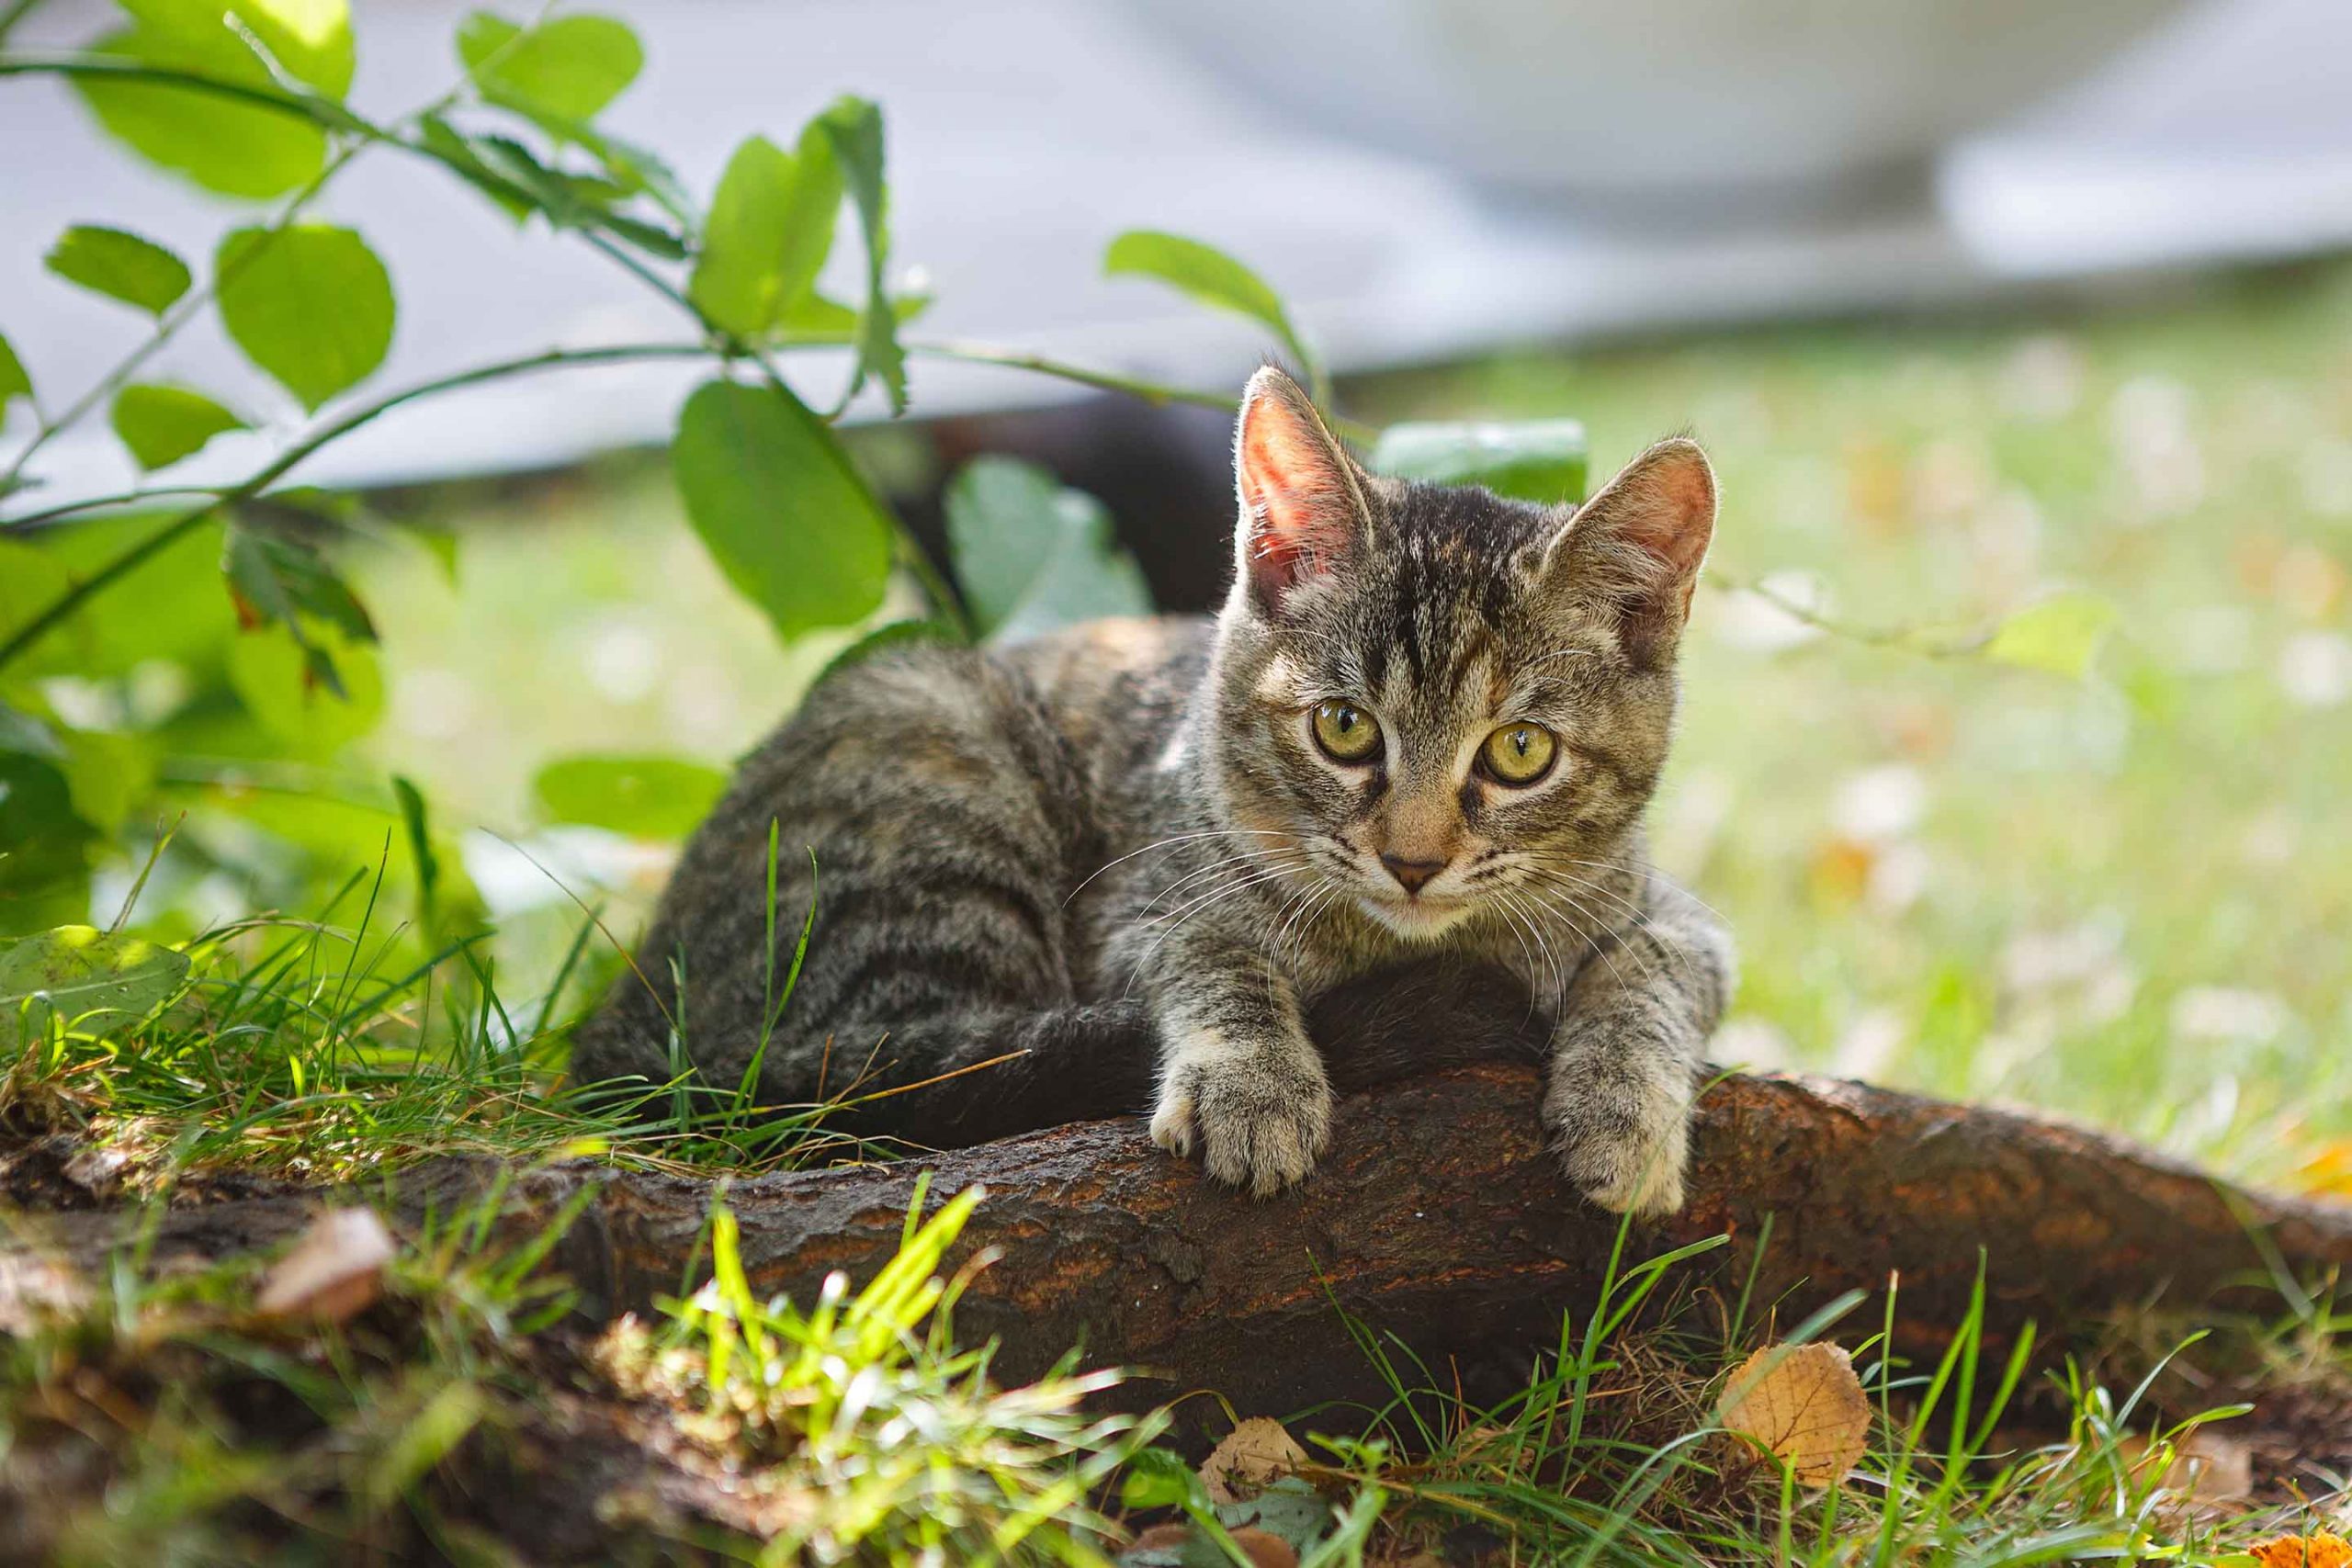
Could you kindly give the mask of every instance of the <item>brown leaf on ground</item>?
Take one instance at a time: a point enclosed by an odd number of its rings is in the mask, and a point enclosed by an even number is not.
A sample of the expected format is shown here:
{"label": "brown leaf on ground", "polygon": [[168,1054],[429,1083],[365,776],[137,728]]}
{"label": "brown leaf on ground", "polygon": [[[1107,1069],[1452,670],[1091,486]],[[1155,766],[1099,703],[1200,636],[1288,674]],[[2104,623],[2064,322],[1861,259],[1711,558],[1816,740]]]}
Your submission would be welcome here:
{"label": "brown leaf on ground", "polygon": [[1203,1461],[1199,1474],[1213,1503],[1230,1504],[1254,1497],[1274,1480],[1292,1474],[1307,1462],[1307,1456],[1278,1421],[1261,1416],[1241,1420]]}
{"label": "brown leaf on ground", "polygon": [[1866,1450],[1871,1409],[1847,1351],[1836,1346],[1817,1343],[1793,1347],[1775,1346],[1758,1350],[1734,1374],[1718,1406],[1718,1422],[1728,1431],[1747,1437],[1784,1462],[1804,1485],[1824,1487],[1840,1483]]}
{"label": "brown leaf on ground", "polygon": [[2282,1536],[2253,1545],[2248,1551],[2261,1568],[2352,1568],[2352,1543],[2335,1534],[2321,1531],[2308,1537]]}
{"label": "brown leaf on ground", "polygon": [[378,1295],[383,1267],[395,1254],[393,1240],[376,1213],[370,1209],[356,1207],[328,1211],[310,1224],[291,1252],[274,1265],[264,1278],[255,1303],[257,1310],[270,1316],[305,1316],[330,1322],[345,1321],[368,1306]]}
{"label": "brown leaf on ground", "polygon": [[1235,1545],[1239,1548],[1253,1568],[1296,1568],[1299,1561],[1296,1550],[1281,1537],[1258,1528],[1244,1526],[1234,1529],[1231,1533]]}

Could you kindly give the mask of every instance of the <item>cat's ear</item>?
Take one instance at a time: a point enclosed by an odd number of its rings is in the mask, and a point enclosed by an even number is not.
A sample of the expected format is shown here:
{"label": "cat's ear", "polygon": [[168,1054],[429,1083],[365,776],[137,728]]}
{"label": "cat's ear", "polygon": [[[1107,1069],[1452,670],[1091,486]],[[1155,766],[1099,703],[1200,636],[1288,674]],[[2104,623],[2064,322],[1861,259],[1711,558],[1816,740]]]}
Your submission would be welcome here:
{"label": "cat's ear", "polygon": [[1649,667],[1670,654],[1689,614],[1692,595],[1713,536],[1717,495],[1713,470],[1700,446],[1685,437],[1657,443],[1628,464],[1581,507],[1546,551],[1541,573],[1562,592],[1605,600],[1617,609],[1621,642],[1634,663]]}
{"label": "cat's ear", "polygon": [[1307,395],[1281,369],[1268,365],[1253,375],[1244,393],[1237,427],[1236,469],[1239,511],[1236,542],[1241,569],[1260,606],[1272,612],[1299,585],[1326,572],[1362,544],[1368,518],[1357,468],[1325,425]]}

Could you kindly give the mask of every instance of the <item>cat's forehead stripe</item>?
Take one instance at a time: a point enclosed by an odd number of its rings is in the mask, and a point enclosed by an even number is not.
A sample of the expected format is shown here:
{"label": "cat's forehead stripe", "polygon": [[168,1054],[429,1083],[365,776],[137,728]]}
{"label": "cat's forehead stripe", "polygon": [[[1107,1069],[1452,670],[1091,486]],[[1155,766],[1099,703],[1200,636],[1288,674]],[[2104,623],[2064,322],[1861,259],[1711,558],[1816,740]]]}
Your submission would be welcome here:
{"label": "cat's forehead stripe", "polygon": [[1288,653],[1277,653],[1269,661],[1255,688],[1261,700],[1270,703],[1290,702],[1296,694],[1302,683],[1300,667]]}

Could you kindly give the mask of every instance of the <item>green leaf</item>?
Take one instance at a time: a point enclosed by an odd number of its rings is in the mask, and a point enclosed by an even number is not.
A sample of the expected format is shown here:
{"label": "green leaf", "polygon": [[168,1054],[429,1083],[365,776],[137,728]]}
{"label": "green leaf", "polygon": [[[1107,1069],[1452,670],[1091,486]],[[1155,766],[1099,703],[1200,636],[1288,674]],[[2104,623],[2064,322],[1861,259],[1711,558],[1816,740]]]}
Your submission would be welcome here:
{"label": "green leaf", "polygon": [[390,779],[407,838],[417,877],[420,908],[426,929],[431,930],[434,905],[440,876],[440,865],[431,843],[426,805],[422,793],[411,779],[396,773]]}
{"label": "green leaf", "polygon": [[218,434],[250,428],[243,420],[202,393],[180,386],[138,383],[125,387],[117,394],[110,415],[111,426],[143,470],[154,470],[191,457]]}
{"label": "green leaf", "polygon": [[508,136],[463,134],[439,117],[427,116],[422,125],[422,144],[446,165],[488,195],[519,222],[537,210],[555,227],[602,231],[664,260],[683,260],[689,253],[684,238],[661,226],[615,210],[616,205],[632,199],[629,186],[603,175],[573,173],[550,165],[528,146]]}
{"label": "green leaf", "polygon": [[1378,472],[1444,485],[1481,485],[1498,495],[1548,504],[1580,502],[1588,481],[1589,451],[1585,429],[1579,422],[1565,419],[1505,423],[1426,423],[1393,424],[1382,433],[1370,457],[1370,466]]}
{"label": "green leaf", "polygon": [[2064,593],[2052,596],[2009,615],[1996,628],[1980,651],[1991,660],[2042,671],[2076,680],[2086,675],[2118,615],[2111,603],[2088,593]]}
{"label": "green leaf", "polygon": [[813,124],[801,137],[797,153],[786,152],[761,136],[749,138],[732,154],[715,195],[687,293],[695,304],[718,326],[741,337],[759,340],[776,329],[788,310],[808,295],[830,250],[844,187],[830,139]]}
{"label": "green leaf", "polygon": [[[812,291],[786,310],[779,327],[787,333],[814,337],[835,337],[853,342],[860,327],[860,310]],[[935,301],[932,293],[910,292],[891,296],[890,304],[896,324],[901,328],[921,317]]]}
{"label": "green leaf", "polygon": [[248,628],[271,622],[292,622],[299,611],[334,626],[354,640],[374,642],[378,636],[370,616],[350,590],[315,550],[302,544],[239,524],[230,526],[225,542],[223,566],[242,624]]}
{"label": "green leaf", "polygon": [[420,121],[420,141],[424,149],[497,203],[519,224],[539,207],[536,196],[497,172],[476,152],[472,140],[438,115],[425,115]]}
{"label": "green leaf", "polygon": [[946,528],[956,568],[976,625],[993,640],[1015,640],[1088,618],[1150,613],[1151,602],[1144,576],[1129,554],[1117,546],[1109,513],[1091,496],[1063,487],[1044,468],[1009,457],[983,457],[965,466],[949,487],[945,497]]}
{"label": "green leaf", "polygon": [[1211,1506],[1204,1487],[1192,1466],[1171,1450],[1156,1447],[1140,1450],[1128,1461],[1121,1483],[1120,1505],[1129,1510],[1180,1508],[1189,1512],[1206,1512]]}
{"label": "green leaf", "polygon": [[702,764],[658,756],[582,755],[555,761],[540,770],[534,780],[534,793],[544,814],[553,821],[590,825],[637,838],[665,840],[683,839],[699,826],[724,792],[729,779],[723,772]]}
{"label": "green leaf", "polygon": [[885,283],[890,247],[883,123],[879,108],[869,100],[844,96],[816,120],[829,140],[848,191],[860,218],[866,260],[866,297],[860,312],[856,366],[851,387],[853,396],[870,376],[881,378],[894,415],[908,406],[904,355],[896,334],[898,319]]}
{"label": "green leaf", "polygon": [[[376,641],[376,631],[368,613],[332,568],[309,546],[236,524],[226,531],[221,565],[241,629],[252,631],[274,626],[282,627],[300,652],[304,686],[320,686],[334,697],[358,700],[346,684],[337,661],[336,642],[360,646]],[[322,639],[312,626],[313,619],[333,634]]]}
{"label": "green leaf", "polygon": [[34,931],[87,915],[89,905],[88,850],[95,835],[76,814],[61,764],[28,754],[0,752],[0,932]]}
{"label": "green leaf", "polygon": [[1306,1481],[1292,1475],[1273,1482],[1255,1497],[1216,1507],[1216,1517],[1229,1529],[1250,1526],[1281,1538],[1303,1556],[1332,1523],[1332,1506]]}
{"label": "green leaf", "polygon": [[67,229],[44,257],[44,265],[52,274],[83,288],[131,305],[158,317],[187,292],[192,277],[185,263],[171,251],[128,231],[97,226],[75,225]]}
{"label": "green leaf", "polygon": [[74,731],[69,734],[69,752],[62,767],[75,816],[102,833],[117,832],[153,792],[159,766],[153,745],[145,736],[101,731]]}
{"label": "green leaf", "polygon": [[[322,126],[300,117],[198,89],[114,77],[75,77],[73,85],[107,130],[151,162],[218,194],[262,200],[292,192],[316,176],[325,165],[327,138]],[[270,70],[248,43],[219,19],[226,11],[217,7],[210,26],[176,26],[144,19],[99,41],[94,51],[149,67],[187,72],[250,86],[276,88]]]}
{"label": "green leaf", "polygon": [[[334,98],[341,99],[349,89],[356,67],[356,53],[347,0],[228,0],[225,9],[251,30],[265,50],[288,74]],[[161,0],[164,6],[190,16],[218,15],[225,8],[216,0]],[[133,10],[155,6],[160,0],[144,0]]]}
{"label": "green leaf", "polygon": [[650,150],[577,121],[540,114],[534,118],[552,133],[575,142],[601,163],[611,178],[625,191],[646,196],[680,224],[691,230],[698,226],[695,211],[681,182],[667,163]]}
{"label": "green leaf", "polygon": [[[230,600],[215,587],[222,553],[221,525],[208,521],[147,558],[107,592],[88,600],[28,649],[9,673],[30,676],[67,674],[87,680],[130,675],[141,662],[161,659],[200,670],[212,668],[237,627]],[[56,600],[67,586],[154,536],[171,514],[149,512],[95,517],[41,534],[38,547],[0,539],[0,625],[13,634]]]}
{"label": "green leaf", "polygon": [[221,318],[230,334],[248,357],[311,410],[366,378],[380,365],[390,344],[395,308],[390,279],[382,264],[355,231],[328,225],[300,224],[275,231],[257,227],[237,230],[223,240],[216,259],[216,285]]}
{"label": "green leaf", "polygon": [[1147,276],[1163,282],[1200,302],[1254,320],[1274,333],[1301,369],[1315,373],[1317,362],[1292,324],[1281,297],[1251,269],[1222,251],[1196,240],[1158,231],[1131,230],[1114,238],[1104,254],[1105,275]]}
{"label": "green leaf", "polygon": [[561,15],[526,29],[493,13],[478,10],[468,17],[458,33],[457,48],[469,76],[487,101],[526,114],[584,122],[594,117],[634,81],[644,64],[643,50],[632,29],[617,19],[595,15]]}
{"label": "green leaf", "polygon": [[372,649],[327,625],[299,628],[290,622],[234,638],[227,651],[231,684],[245,709],[284,744],[302,757],[324,758],[372,729],[383,708],[382,675]]}
{"label": "green leaf", "polygon": [[854,624],[878,608],[888,579],[895,533],[890,518],[850,463],[831,429],[796,398],[774,386],[750,387],[721,379],[707,383],[691,395],[682,412],[672,458],[688,518],[736,590],[764,612],[786,640],[816,628]]}
{"label": "green leaf", "polygon": [[21,397],[29,401],[32,398],[32,385],[20,361],[5,335],[0,335],[0,423],[5,423],[7,407],[12,400]]}
{"label": "green leaf", "polygon": [[67,926],[0,945],[0,1044],[12,1045],[48,1028],[53,1016],[71,1023],[96,1015],[111,1015],[119,1025],[136,1021],[171,998],[184,984],[192,967],[186,954],[131,937],[103,932],[86,926]]}
{"label": "green leaf", "polygon": [[0,637],[13,636],[72,587],[72,581],[68,567],[51,549],[0,537]]}

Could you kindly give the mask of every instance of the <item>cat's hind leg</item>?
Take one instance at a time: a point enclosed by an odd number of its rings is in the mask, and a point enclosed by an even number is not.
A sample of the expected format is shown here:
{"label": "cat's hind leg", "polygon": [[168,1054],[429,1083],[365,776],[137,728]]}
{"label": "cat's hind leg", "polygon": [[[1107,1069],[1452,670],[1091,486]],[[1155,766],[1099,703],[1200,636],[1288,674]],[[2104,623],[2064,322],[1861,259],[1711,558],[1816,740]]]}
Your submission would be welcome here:
{"label": "cat's hind leg", "polygon": [[[1071,985],[1069,899],[1075,866],[1099,864],[1102,850],[1084,776],[1030,684],[1001,662],[973,650],[917,647],[882,652],[822,682],[794,719],[746,761],[723,801],[688,846],[638,960],[651,987],[627,976],[581,1040],[579,1077],[659,1077],[673,1024],[706,1085],[731,1090],[758,1055],[760,1103],[779,1106],[850,1096],[847,1126],[934,1143],[969,1142],[1005,1131],[1142,1105],[1151,1080],[1150,1031],[1139,1005],[1081,1003]],[[787,998],[782,992],[812,898],[816,912],[805,960]]]}

